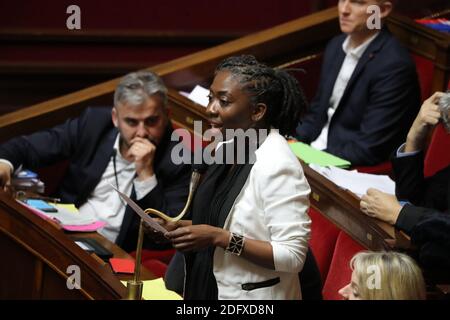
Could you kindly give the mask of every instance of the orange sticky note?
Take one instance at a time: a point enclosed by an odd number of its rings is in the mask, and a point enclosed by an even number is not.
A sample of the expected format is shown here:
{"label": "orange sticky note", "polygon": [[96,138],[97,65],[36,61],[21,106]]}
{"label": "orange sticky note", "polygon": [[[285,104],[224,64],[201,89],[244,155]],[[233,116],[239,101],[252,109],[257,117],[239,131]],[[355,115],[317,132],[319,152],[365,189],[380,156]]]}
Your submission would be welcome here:
{"label": "orange sticky note", "polygon": [[127,273],[131,274],[134,273],[135,263],[133,260],[118,258],[110,258],[109,261],[111,265],[114,272],[117,273]]}

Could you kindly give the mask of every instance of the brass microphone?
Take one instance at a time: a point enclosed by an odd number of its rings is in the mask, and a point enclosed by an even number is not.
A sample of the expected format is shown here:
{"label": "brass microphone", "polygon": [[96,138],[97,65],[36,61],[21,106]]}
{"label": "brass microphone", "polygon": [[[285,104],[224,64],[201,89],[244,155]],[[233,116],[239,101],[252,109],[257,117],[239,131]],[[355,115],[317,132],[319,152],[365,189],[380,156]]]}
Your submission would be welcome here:
{"label": "brass microphone", "polygon": [[[127,295],[127,299],[132,300],[142,300],[143,283],[140,279],[141,261],[144,233],[144,220],[141,218],[139,229],[136,253],[134,276],[132,280],[127,281],[127,287],[128,291]],[[189,193],[187,201],[181,213],[175,217],[171,217],[155,209],[148,208],[143,212],[147,214],[154,214],[160,217],[166,221],[175,222],[181,219],[188,211],[196,190],[200,182],[201,176],[207,169],[207,165],[203,163],[201,164],[194,164],[189,187]]]}
{"label": "brass microphone", "polygon": [[183,218],[189,209],[191,203],[196,190],[200,182],[201,177],[204,172],[206,172],[208,166],[203,163],[199,164],[195,164],[192,166],[193,170],[190,181],[188,198],[184,208],[177,216],[171,217],[155,209],[149,208],[144,211],[147,214],[153,214],[163,219],[168,222],[175,222]]}

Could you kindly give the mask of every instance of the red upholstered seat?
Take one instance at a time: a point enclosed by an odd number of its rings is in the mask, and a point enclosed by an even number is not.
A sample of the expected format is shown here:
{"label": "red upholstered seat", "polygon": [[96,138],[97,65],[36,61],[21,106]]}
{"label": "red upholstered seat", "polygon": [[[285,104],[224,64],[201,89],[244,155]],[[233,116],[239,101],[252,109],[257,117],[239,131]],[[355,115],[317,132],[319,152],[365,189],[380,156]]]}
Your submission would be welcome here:
{"label": "red upholstered seat", "polygon": [[[141,256],[141,264],[143,265],[155,275],[155,276],[160,277],[164,276],[165,272],[166,272],[167,266],[175,253],[175,249],[159,250],[149,250],[143,249]],[[135,258],[135,250],[129,254]]]}
{"label": "red upholstered seat", "polygon": [[438,124],[434,130],[429,146],[427,150],[424,162],[424,175],[428,177],[432,176],[439,171],[447,167],[450,163],[450,134],[446,132],[445,128],[442,124]]}
{"label": "red upholstered seat", "polygon": [[[141,254],[142,261],[151,260],[158,260],[166,264],[170,264],[169,263],[175,253],[176,249],[158,250],[149,250],[146,249],[142,250],[142,256]],[[135,256],[135,252],[133,252],[129,254],[133,256],[134,258]]]}
{"label": "red upholstered seat", "polygon": [[372,174],[387,175],[391,175],[392,171],[392,166],[390,161],[387,161],[380,164],[373,166],[360,166],[353,168],[356,169],[358,172]]}
{"label": "red upholstered seat", "polygon": [[150,259],[142,262],[142,265],[149,270],[154,274],[156,278],[160,278],[164,277],[165,274],[167,269],[167,264],[155,259]]}
{"label": "red upholstered seat", "polygon": [[337,239],[329,271],[323,288],[323,298],[326,300],[338,300],[342,299],[338,292],[341,288],[350,282],[352,272],[349,265],[351,258],[358,252],[365,250],[366,249],[354,240],[344,232],[341,230]]}
{"label": "red upholstered seat", "polygon": [[424,57],[412,54],[412,57],[415,63],[421,90],[421,94],[422,100],[427,99],[432,94],[431,90],[434,71],[434,62]]}
{"label": "red upholstered seat", "polygon": [[336,241],[339,234],[340,230],[320,213],[311,207],[309,213],[312,221],[311,232],[310,247],[315,257],[322,279],[322,283],[325,283],[333,255]]}
{"label": "red upholstered seat", "polygon": [[[442,124],[438,124],[434,130],[425,156],[424,165],[424,176],[429,177],[448,166],[450,163],[450,134],[448,134]],[[448,84],[448,89],[450,89],[450,80]]]}

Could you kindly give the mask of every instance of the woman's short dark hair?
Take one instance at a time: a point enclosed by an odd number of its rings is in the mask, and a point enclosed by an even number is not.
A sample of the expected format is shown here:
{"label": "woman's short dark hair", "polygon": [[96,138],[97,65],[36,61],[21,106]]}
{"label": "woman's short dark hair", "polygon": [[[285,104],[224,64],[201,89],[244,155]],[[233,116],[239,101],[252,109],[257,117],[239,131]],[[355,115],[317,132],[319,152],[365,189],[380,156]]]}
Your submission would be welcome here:
{"label": "woman's short dark hair", "polygon": [[239,56],[234,56],[224,59],[216,68],[215,73],[226,70],[236,77],[243,86],[243,90],[247,91],[251,95],[251,99],[254,104],[263,103],[267,105],[267,112],[265,118],[267,124],[279,130],[280,134],[286,136],[295,134],[295,130],[301,118],[307,107],[307,102],[302,90],[297,80],[285,70],[281,69],[275,69],[257,61],[255,57],[250,55],[243,55]]}

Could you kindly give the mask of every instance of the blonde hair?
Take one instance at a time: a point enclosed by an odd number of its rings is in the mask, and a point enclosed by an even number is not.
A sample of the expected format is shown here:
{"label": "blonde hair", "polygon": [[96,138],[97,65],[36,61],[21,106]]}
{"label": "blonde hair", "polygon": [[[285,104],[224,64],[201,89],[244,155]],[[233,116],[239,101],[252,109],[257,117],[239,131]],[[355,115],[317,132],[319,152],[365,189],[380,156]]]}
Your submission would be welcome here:
{"label": "blonde hair", "polygon": [[[404,254],[396,252],[360,252],[353,257],[350,263],[350,266],[354,273],[358,285],[358,289],[361,299],[368,300],[425,300],[426,297],[425,284],[421,271],[413,259]],[[378,282],[379,288],[370,283],[373,278],[379,276]],[[376,270],[375,274],[370,272]]]}

